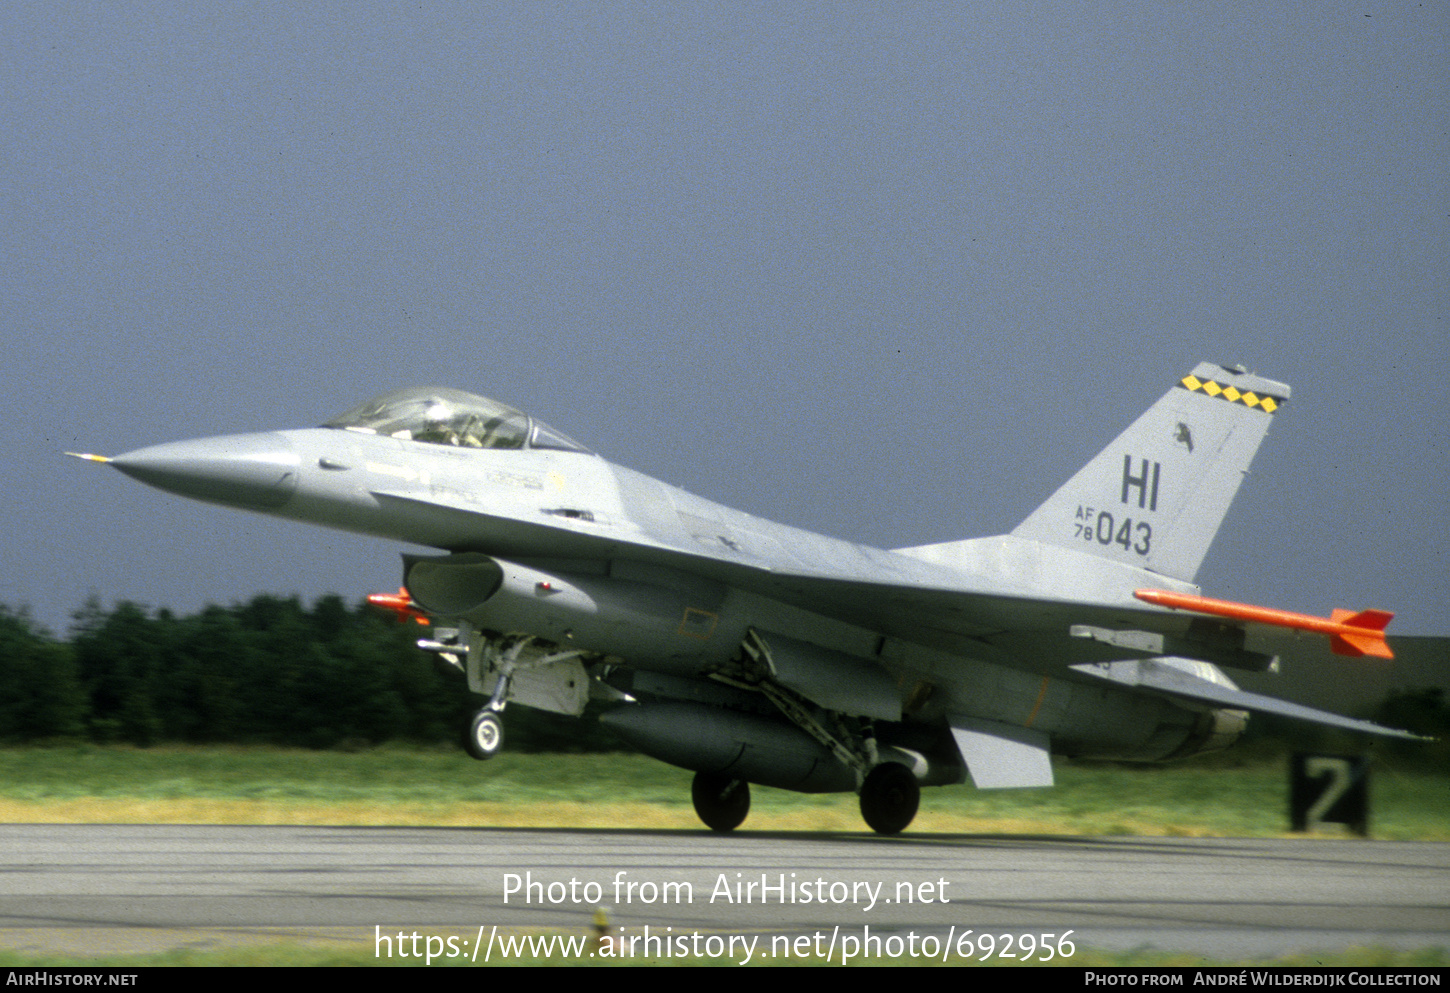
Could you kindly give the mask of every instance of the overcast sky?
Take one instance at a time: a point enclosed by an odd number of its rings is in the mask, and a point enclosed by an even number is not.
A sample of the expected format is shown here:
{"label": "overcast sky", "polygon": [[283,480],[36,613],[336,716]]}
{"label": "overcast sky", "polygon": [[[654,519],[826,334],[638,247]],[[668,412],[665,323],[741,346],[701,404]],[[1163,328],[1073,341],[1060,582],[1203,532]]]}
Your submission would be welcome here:
{"label": "overcast sky", "polygon": [[116,453],[181,438],[318,424],[369,396],[406,385],[444,384],[492,396],[534,413],[612,460],[758,515],[877,546],[898,547],[1007,531],[1199,360],[1239,363],[1294,387],[1199,578],[1207,594],[1321,613],[1338,606],[1398,610],[1391,633],[1448,633],[1450,361],[1450,7],[1442,3],[1284,3],[1218,6],[1108,1],[1090,4],[652,3],[285,4],[9,3],[0,8],[0,184],[5,400],[0,442],[10,497],[0,595],[60,632],[89,594],[185,612],[262,593],[359,596],[398,585],[400,546],[182,501],[60,452]]}

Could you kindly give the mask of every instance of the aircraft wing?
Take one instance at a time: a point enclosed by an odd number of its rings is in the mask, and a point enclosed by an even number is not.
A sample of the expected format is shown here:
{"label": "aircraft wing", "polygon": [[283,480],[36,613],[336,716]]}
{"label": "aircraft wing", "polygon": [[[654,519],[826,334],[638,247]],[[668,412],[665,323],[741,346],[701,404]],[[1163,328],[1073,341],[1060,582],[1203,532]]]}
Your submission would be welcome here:
{"label": "aircraft wing", "polygon": [[[758,591],[846,621],[868,625],[884,633],[955,650],[971,657],[1059,678],[1089,677],[1142,693],[1174,698],[1212,707],[1270,714],[1360,733],[1411,740],[1432,740],[1406,732],[1238,688],[1225,679],[1221,682],[1195,675],[1195,660],[1262,670],[1277,660],[1272,651],[1305,629],[1251,620],[1207,624],[1190,616],[1095,604],[803,576],[755,576],[752,584]],[[1136,650],[1145,657],[1124,659],[1124,648]],[[1164,655],[1165,650],[1187,652],[1187,658]],[[1384,645],[1382,628],[1370,630]]]}
{"label": "aircraft wing", "polygon": [[[550,519],[535,523],[491,515],[474,503],[453,497],[407,491],[374,491],[372,496],[400,511],[415,507],[420,519],[438,522],[453,539],[438,546],[508,558],[606,561],[624,559],[675,569],[887,635],[1048,675],[1066,675],[1071,665],[1123,659],[1127,652],[1143,656],[1180,655],[1245,669],[1262,670],[1271,663],[1275,644],[1294,636],[1283,625],[1240,616],[1212,619],[1193,607],[1159,609],[1133,596],[1132,583],[1109,590],[1089,590],[1080,601],[1041,595],[1025,579],[1013,581],[1010,570],[976,574],[894,552],[835,542],[803,552],[792,547],[789,534],[746,535],[742,540],[689,547],[661,539],[635,527]],[[1083,557],[1034,548],[1017,566],[1016,572],[1050,571],[1060,577]],[[1109,567],[1092,560],[1077,585],[1086,587]],[[1005,537],[989,540],[999,547],[1023,549],[1028,543]],[[830,569],[803,566],[811,551],[830,564]],[[472,536],[462,544],[455,537],[463,532]]]}
{"label": "aircraft wing", "polygon": [[734,584],[805,609],[897,637],[1047,675],[1067,675],[1067,670],[1082,663],[1120,660],[1126,657],[1184,656],[1244,670],[1261,671],[1271,667],[1276,655],[1316,628],[1304,626],[1303,620],[1321,621],[1331,639],[1323,642],[1326,652],[1345,639],[1336,632],[1347,630],[1375,643],[1370,650],[1332,648],[1338,654],[1392,658],[1383,634],[1384,612],[1368,612],[1371,627],[1347,627],[1359,614],[1340,621],[1291,615],[1302,620],[1292,624],[1249,618],[1224,618],[1192,610],[1177,612],[1147,609],[1139,603],[1065,600],[1022,593],[996,592],[969,587],[855,579],[830,576],[757,572],[732,576]]}
{"label": "aircraft wing", "polygon": [[505,558],[602,560],[626,559],[677,569],[837,619],[864,623],[900,638],[926,633],[953,643],[1023,631],[1060,631],[1066,638],[1069,625],[1098,622],[1130,625],[1130,618],[1157,617],[1170,628],[1185,626],[1171,615],[1131,601],[1121,609],[1109,609],[1097,604],[1071,604],[1019,594],[994,593],[991,582],[892,552],[836,542],[819,553],[830,568],[804,568],[809,552],[779,553],[790,547],[788,538],[769,537],[768,548],[754,543],[755,534],[736,542],[685,547],[634,528],[550,519],[534,523],[490,514],[477,504],[455,497],[406,491],[373,491],[372,495],[400,513],[415,507],[420,520],[436,521],[441,533],[471,536],[436,543],[454,552],[476,552]]}

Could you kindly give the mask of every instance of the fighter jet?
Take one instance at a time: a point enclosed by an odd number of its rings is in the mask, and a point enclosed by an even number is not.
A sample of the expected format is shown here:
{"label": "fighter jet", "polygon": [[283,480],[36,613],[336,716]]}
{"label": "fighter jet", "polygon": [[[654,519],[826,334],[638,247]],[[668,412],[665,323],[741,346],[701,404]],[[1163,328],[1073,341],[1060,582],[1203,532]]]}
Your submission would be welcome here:
{"label": "fighter jet", "polygon": [[470,692],[486,699],[465,735],[469,752],[485,760],[503,748],[505,708],[514,703],[578,717],[592,698],[611,703],[600,719],[642,752],[695,772],[691,798],[704,824],[731,831],[748,816],[751,783],[807,792],[857,791],[864,820],[878,833],[899,833],[917,813],[921,787],[966,782],[981,788],[1050,786],[1052,754],[1155,762],[1228,746],[1244,731],[1250,710],[1374,734],[1414,736],[1239,689],[1223,670],[1270,670],[1282,639],[1319,634],[1340,655],[1389,658],[1386,611],[1337,611],[1325,619],[1204,597],[1192,581],[1265,434],[1290,397],[1288,385],[1205,362],[1184,378],[1009,534],[887,551],[822,536],[733,510],[607,461],[565,434],[501,402],[446,388],[405,389],[356,406],[318,428],[215,437],[147,447],[112,458],[82,454],[159,489],[208,502],[424,546],[441,554],[403,554],[402,590],[374,602],[436,625],[420,645],[463,669]]}

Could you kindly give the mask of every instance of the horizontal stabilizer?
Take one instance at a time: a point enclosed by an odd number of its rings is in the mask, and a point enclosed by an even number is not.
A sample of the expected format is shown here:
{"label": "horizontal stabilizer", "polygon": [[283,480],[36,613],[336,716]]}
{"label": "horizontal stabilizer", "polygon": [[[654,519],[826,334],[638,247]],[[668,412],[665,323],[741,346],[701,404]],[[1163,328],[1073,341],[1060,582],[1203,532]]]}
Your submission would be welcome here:
{"label": "horizontal stabilizer", "polygon": [[1134,592],[1134,596],[1141,601],[1173,609],[1187,610],[1228,619],[1330,635],[1331,649],[1335,654],[1357,657],[1368,656],[1392,660],[1393,654],[1383,633],[1395,614],[1378,610],[1351,611],[1336,609],[1328,618],[1162,590],[1142,589]]}
{"label": "horizontal stabilizer", "polygon": [[1195,677],[1179,666],[1193,666],[1192,660],[1170,658],[1075,665],[1071,667],[1074,671],[1124,685],[1228,708],[1276,715],[1362,733],[1412,740],[1430,740],[1405,731],[1387,728],[1372,722],[1345,717],[1276,698],[1241,690]]}
{"label": "horizontal stabilizer", "polygon": [[975,786],[980,789],[1038,787],[1052,786],[1054,781],[1050,758],[1048,734],[1041,732],[997,722],[952,715],[949,719],[953,736]]}

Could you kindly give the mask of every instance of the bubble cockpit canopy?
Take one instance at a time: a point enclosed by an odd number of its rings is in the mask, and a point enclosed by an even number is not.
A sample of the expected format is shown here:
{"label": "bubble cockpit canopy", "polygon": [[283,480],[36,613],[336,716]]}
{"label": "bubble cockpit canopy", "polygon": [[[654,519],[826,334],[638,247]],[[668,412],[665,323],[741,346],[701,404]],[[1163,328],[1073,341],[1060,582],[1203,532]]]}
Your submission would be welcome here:
{"label": "bubble cockpit canopy", "polygon": [[547,449],[583,452],[589,451],[567,436],[515,409],[495,400],[449,388],[424,387],[399,390],[375,398],[352,408],[327,422],[322,426],[454,447],[504,449]]}

